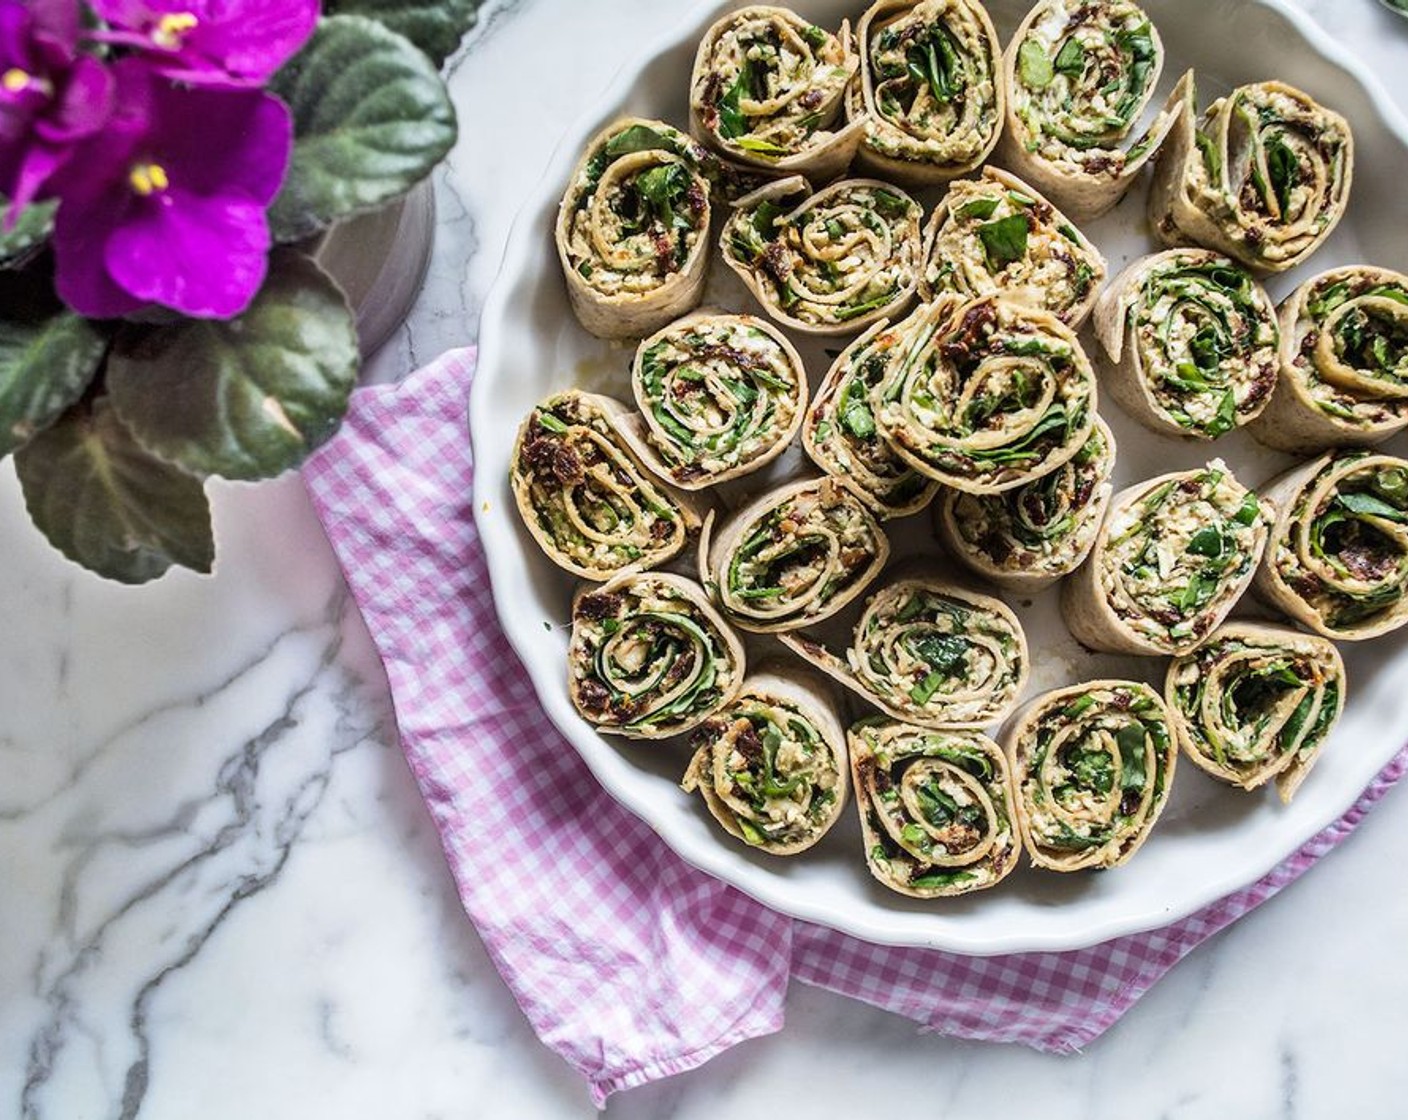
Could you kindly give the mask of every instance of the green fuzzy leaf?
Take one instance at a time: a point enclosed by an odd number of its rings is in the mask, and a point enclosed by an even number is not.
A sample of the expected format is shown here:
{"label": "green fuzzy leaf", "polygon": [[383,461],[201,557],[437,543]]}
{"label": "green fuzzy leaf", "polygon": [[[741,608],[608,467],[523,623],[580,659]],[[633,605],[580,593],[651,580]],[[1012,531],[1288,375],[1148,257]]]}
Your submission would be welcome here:
{"label": "green fuzzy leaf", "polygon": [[270,276],[248,310],[232,321],[186,320],[172,325],[122,327],[109,360],[107,382],[116,410],[138,439],[155,454],[195,474],[250,480],[270,477],[296,465],[334,433],[343,417],[359,366],[354,321],[338,288],[313,262],[289,250],[274,256]]}
{"label": "green fuzzy leaf", "polygon": [[366,16],[384,25],[408,39],[426,54],[439,67],[457,48],[462,38],[474,25],[485,0],[324,0],[322,11],[325,16],[344,14]]}
{"label": "green fuzzy leaf", "polygon": [[209,573],[215,556],[209,506],[201,481],[150,455],[121,423],[105,397],[73,409],[20,450],[14,460],[30,517],[51,544],[68,558],[101,576],[129,584],[145,583],[160,576],[174,564]]}
{"label": "green fuzzy leaf", "polygon": [[428,175],[452,148],[457,134],[455,113],[442,80],[428,59],[404,38],[369,19],[350,15],[324,18],[308,44],[274,78],[269,89],[288,103],[294,118],[295,141],[287,178],[270,211],[271,229],[280,243],[302,239],[342,218],[382,205],[400,196]]}
{"label": "green fuzzy leaf", "polygon": [[0,268],[16,267],[21,264],[46,241],[52,231],[56,202],[37,203],[28,206],[18,215],[15,227],[7,231],[3,227],[5,215],[9,207],[9,200],[0,194]]}
{"label": "green fuzzy leaf", "polygon": [[108,342],[108,332],[67,310],[54,295],[47,275],[35,270],[0,272],[0,457],[6,456],[53,422],[82,395],[100,367]]}

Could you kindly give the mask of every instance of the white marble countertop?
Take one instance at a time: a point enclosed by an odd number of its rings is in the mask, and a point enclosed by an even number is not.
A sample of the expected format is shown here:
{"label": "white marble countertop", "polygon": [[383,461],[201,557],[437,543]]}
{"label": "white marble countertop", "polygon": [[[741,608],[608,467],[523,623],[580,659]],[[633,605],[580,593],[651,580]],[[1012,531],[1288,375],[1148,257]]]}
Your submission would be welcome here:
{"label": "white marble countertop", "polygon": [[[395,744],[385,680],[298,478],[219,489],[215,504],[221,567],[213,579],[176,574],[142,591],[101,584],[58,559],[27,524],[11,464],[0,469],[0,1021],[0,1117],[275,1120],[591,1115],[584,1086],[536,1040],[461,911],[426,812]],[[1066,1059],[921,1035],[910,1022],[813,989],[795,988],[782,1034],[743,1045],[695,1072],[613,1099],[610,1117],[745,1117],[786,1114],[868,1115],[880,1077],[883,1097],[915,1115],[1070,1118],[1383,1117],[1402,1115],[1408,1077],[1400,1045],[1408,1033],[1408,871],[1408,796],[1395,791],[1350,840],[1304,879],[1189,957],[1086,1054]],[[519,197],[533,184],[563,126],[624,61],[629,49],[676,24],[686,0],[491,0],[453,75],[463,138],[437,182],[440,228],[428,284],[410,320],[372,365],[371,376],[391,378],[471,338]],[[1408,28],[1367,0],[1296,0],[1364,60],[1408,111]],[[515,72],[552,75],[551,95],[518,107],[506,133],[500,96]],[[579,49],[588,7],[599,49]]]}

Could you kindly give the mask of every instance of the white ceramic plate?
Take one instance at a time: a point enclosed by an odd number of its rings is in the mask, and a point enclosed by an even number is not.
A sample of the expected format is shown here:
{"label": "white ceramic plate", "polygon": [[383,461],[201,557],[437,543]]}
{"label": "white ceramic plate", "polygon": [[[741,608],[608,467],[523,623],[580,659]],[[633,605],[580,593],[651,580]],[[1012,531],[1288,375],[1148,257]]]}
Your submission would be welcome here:
{"label": "white ceramic plate", "polygon": [[[936,947],[971,954],[1073,949],[1168,923],[1258,879],[1344,811],[1408,736],[1408,631],[1374,642],[1344,645],[1351,687],[1345,717],[1291,807],[1281,806],[1271,791],[1251,796],[1217,785],[1188,763],[1180,764],[1168,808],[1136,859],[1114,872],[1062,875],[1022,868],[998,888],[958,899],[918,902],[889,892],[873,881],[865,867],[854,810],[810,853],[784,861],[758,855],[723,835],[696,798],[676,788],[690,754],[684,742],[642,745],[600,736],[573,712],[565,688],[571,580],[544,557],[519,521],[507,481],[513,438],[521,418],[548,393],[575,385],[629,400],[630,349],[592,339],[572,319],[551,237],[559,196],[586,140],[611,118],[628,113],[687,125],[686,88],[696,42],[725,6],[711,1],[696,8],[676,35],[640,53],[594,110],[564,137],[537,191],[528,199],[509,240],[500,277],[483,318],[479,367],[470,407],[477,480],[476,507],[502,625],[530,673],[546,710],[607,789],[685,859],[783,912],[878,942]],[[1185,67],[1196,66],[1202,103],[1235,84],[1271,78],[1289,81],[1347,116],[1356,134],[1357,166],[1348,217],[1311,262],[1268,285],[1277,300],[1314,271],[1361,260],[1408,271],[1408,230],[1402,192],[1408,180],[1408,126],[1378,86],[1306,19],[1276,0],[1225,0],[1217,4],[1143,0],[1168,49],[1157,105]],[[1292,463],[1237,432],[1208,447],[1147,434],[1106,399],[1100,407],[1120,441],[1116,485],[1223,456],[1245,483],[1256,485]],[[1120,676],[1162,683],[1165,660],[1088,655],[1069,637],[1058,617],[1055,591],[1030,599],[1007,597],[1026,626],[1036,662],[1028,695],[1080,679]],[[1085,227],[1117,272],[1130,259],[1153,249],[1144,218],[1144,185],[1140,182],[1114,213]],[[891,524],[896,557],[937,552],[926,514]],[[828,28],[861,15],[863,0],[794,0],[795,9]],[[730,272],[716,263],[707,301],[738,309],[755,307]],[[988,5],[1005,43],[1029,6],[1025,0],[991,0]],[[815,385],[830,363],[821,346],[797,339]],[[765,638],[749,644],[753,660],[780,647]],[[799,470],[801,460],[790,452],[778,469]],[[1408,440],[1386,445],[1402,455]],[[723,495],[731,505],[740,487]]]}

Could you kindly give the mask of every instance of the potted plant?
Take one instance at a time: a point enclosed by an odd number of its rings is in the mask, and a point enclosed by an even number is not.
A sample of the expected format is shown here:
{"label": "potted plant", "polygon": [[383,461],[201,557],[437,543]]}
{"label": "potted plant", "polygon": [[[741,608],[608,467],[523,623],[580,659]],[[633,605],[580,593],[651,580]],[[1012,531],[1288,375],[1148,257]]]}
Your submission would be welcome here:
{"label": "potted plant", "polygon": [[232,0],[0,0],[0,458],[13,454],[29,516],[59,552],[94,572],[127,583],[145,583],[176,565],[208,573],[215,557],[205,479],[264,480],[293,467],[336,432],[361,362],[354,318],[344,293],[315,259],[323,230],[399,199],[428,176],[456,141],[456,120],[439,68],[473,21],[479,0],[327,0]]}

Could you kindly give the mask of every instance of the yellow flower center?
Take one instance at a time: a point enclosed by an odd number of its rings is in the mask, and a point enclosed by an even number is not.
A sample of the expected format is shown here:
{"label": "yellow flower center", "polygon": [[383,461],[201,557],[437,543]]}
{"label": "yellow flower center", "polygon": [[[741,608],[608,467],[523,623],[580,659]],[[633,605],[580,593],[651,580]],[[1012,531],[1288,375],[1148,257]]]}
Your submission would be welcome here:
{"label": "yellow flower center", "polygon": [[129,183],[135,193],[144,197],[165,191],[170,185],[167,173],[159,164],[149,162],[134,165],[129,172]]}
{"label": "yellow flower center", "polygon": [[25,89],[31,81],[31,76],[23,70],[16,67],[6,71],[0,77],[0,87],[9,92],[16,93]]}
{"label": "yellow flower center", "polygon": [[161,48],[174,50],[179,48],[185,35],[198,26],[198,19],[194,14],[187,12],[164,14],[152,30],[151,37],[153,42]]}

